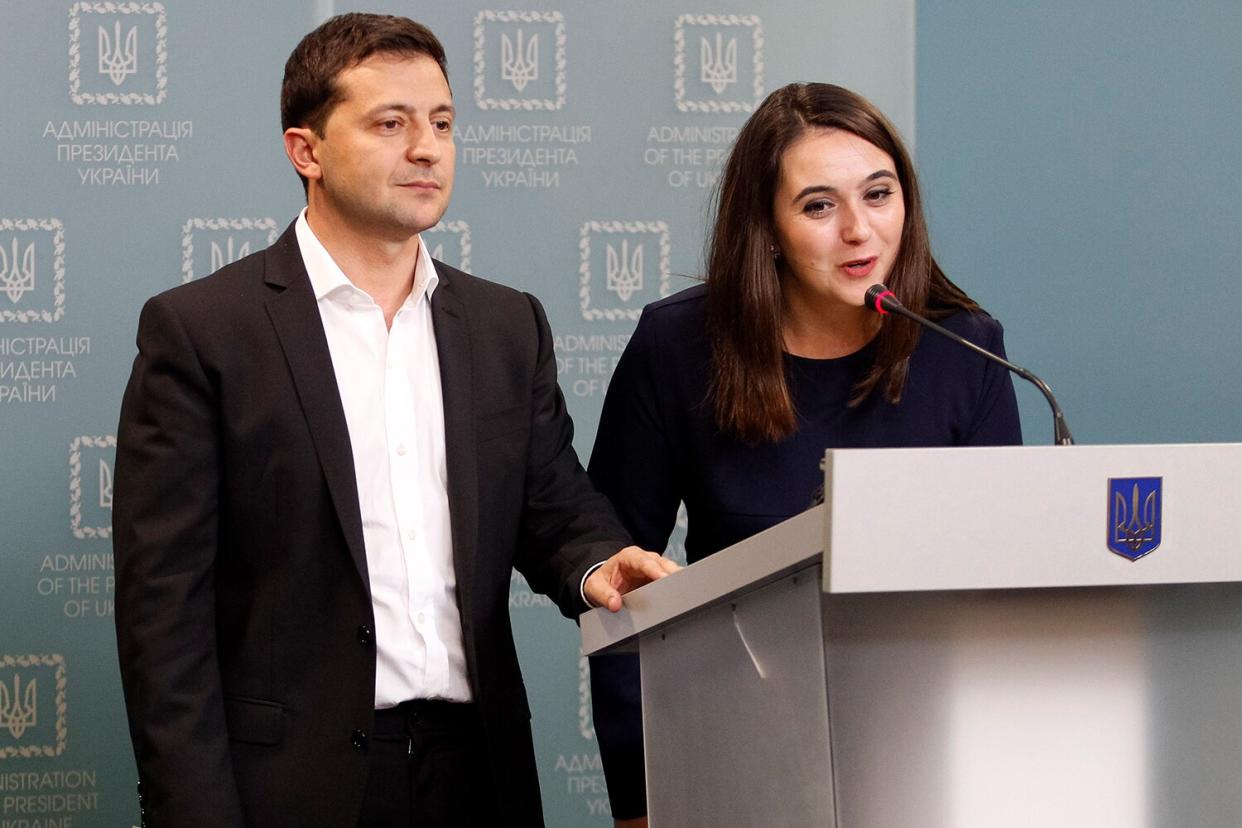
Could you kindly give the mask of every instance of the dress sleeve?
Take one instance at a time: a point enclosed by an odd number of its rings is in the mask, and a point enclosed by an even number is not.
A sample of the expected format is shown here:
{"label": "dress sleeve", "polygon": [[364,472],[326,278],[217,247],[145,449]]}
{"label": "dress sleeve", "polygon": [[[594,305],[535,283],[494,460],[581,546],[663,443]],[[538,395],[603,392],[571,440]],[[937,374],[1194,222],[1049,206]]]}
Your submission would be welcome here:
{"label": "dress sleeve", "polygon": [[[611,500],[626,528],[642,548],[663,551],[672,532],[680,499],[671,435],[658,390],[666,389],[673,378],[662,375],[663,360],[656,324],[649,314],[643,315],[614,372],[607,393],[588,470],[595,485]],[[591,683],[594,721],[614,819],[630,819],[646,814],[646,800],[639,664],[636,654],[596,656],[591,659]]]}
{"label": "dress sleeve", "polygon": [[[1011,372],[988,359],[983,375],[983,381],[974,419],[962,445],[977,446],[1022,445],[1021,427]],[[999,322],[990,319],[987,328],[990,335],[981,346],[1002,357],[1007,358],[1003,340],[1003,329]]]}
{"label": "dress sleeve", "polygon": [[665,548],[674,525],[680,498],[675,459],[671,448],[675,440],[665,406],[667,398],[674,393],[669,386],[677,380],[666,367],[656,325],[647,314],[643,316],[616,367],[607,392],[589,466],[589,474],[594,484],[614,505],[622,522],[638,544],[646,549],[661,551]]}

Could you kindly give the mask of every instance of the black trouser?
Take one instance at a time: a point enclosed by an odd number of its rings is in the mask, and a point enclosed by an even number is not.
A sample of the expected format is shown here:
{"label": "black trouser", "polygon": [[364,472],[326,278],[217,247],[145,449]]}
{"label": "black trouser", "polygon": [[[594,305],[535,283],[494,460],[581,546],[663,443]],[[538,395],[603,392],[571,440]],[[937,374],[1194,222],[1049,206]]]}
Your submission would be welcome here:
{"label": "black trouser", "polygon": [[368,776],[359,828],[389,828],[411,826],[422,828],[489,825],[498,822],[498,804],[488,795],[489,765],[483,733],[475,705],[433,700],[412,700],[395,707],[376,711],[374,726],[368,747]]}

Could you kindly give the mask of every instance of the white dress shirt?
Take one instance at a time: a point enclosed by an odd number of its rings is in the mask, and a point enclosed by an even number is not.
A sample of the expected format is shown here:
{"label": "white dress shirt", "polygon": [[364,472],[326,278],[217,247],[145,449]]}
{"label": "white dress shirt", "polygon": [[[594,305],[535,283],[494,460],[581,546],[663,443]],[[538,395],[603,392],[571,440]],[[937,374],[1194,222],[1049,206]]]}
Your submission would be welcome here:
{"label": "white dress shirt", "polygon": [[381,307],[346,276],[311,230],[304,209],[296,222],[296,235],[324,327],[351,442],[374,612],[377,655],[375,708],[390,707],[414,697],[470,701],[453,562],[448,500],[442,389],[430,302],[439,280],[425,245],[420,242],[412,290],[387,328]]}

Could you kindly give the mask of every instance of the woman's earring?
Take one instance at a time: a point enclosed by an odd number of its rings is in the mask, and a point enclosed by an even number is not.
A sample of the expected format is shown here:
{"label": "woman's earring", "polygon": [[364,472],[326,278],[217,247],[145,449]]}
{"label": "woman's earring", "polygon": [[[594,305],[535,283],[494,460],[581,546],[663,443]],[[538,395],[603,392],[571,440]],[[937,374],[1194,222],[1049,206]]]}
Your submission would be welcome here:
{"label": "woman's earring", "polygon": [[779,259],[781,254],[780,250],[778,248],[775,244],[769,244],[769,252],[774,259]]}

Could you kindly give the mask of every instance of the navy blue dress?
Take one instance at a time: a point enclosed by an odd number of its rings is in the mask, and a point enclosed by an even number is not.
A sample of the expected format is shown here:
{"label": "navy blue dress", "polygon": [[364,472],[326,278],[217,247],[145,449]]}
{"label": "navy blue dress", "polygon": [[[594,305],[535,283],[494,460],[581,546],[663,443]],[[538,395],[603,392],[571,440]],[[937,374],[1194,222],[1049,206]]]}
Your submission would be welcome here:
{"label": "navy blue dress", "polygon": [[[924,331],[911,357],[907,382],[900,404],[889,403],[878,388],[857,408],[846,407],[852,390],[873,361],[874,343],[843,358],[822,360],[785,355],[790,388],[797,415],[797,432],[780,442],[748,445],[717,429],[707,391],[710,351],[705,329],[705,288],[700,284],[647,307],[615,371],[608,390],[589,467],[592,482],[612,501],[635,543],[647,549],[664,550],[674,525],[679,503],[686,503],[688,522],[685,545],[690,564],[807,509],[823,479],[819,464],[826,448],[1010,445],[1022,443],[1015,393],[1007,370],[942,337]],[[592,684],[594,717],[614,818],[629,818],[646,813],[637,659],[631,655],[592,658]],[[988,315],[962,311],[939,321],[944,327],[993,352],[1004,356],[1002,326]]]}

